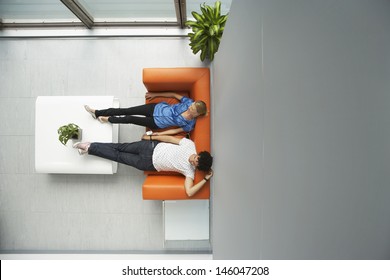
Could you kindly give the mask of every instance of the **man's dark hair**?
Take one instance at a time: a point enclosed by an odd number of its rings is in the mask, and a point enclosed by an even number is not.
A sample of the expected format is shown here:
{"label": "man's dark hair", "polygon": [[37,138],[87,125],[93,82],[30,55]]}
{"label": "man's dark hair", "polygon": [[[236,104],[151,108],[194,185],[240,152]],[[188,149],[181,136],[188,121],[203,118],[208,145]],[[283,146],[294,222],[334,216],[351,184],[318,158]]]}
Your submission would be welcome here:
{"label": "man's dark hair", "polygon": [[204,171],[208,172],[211,168],[213,162],[213,158],[210,154],[210,153],[206,151],[203,151],[198,154],[199,155],[198,164],[197,168],[202,171]]}

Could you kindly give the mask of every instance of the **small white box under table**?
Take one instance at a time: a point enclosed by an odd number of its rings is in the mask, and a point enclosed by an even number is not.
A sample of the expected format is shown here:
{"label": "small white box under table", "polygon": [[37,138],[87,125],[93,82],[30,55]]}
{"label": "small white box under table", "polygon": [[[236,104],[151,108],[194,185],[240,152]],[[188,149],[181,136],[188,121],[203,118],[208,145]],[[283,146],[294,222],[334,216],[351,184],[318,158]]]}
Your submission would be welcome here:
{"label": "small white box under table", "polygon": [[163,202],[164,228],[164,237],[165,241],[174,240],[209,240],[209,200],[199,200],[195,199],[193,200],[167,200]]}
{"label": "small white box under table", "polygon": [[35,136],[35,168],[37,173],[59,173],[82,174],[112,174],[117,172],[117,163],[108,160],[93,156],[80,156],[75,148],[71,148],[75,140],[69,140],[65,147],[59,140],[57,131],[60,126],[72,123],[76,124],[82,128],[82,141],[99,142],[118,142],[118,125],[113,125],[109,123],[101,123],[90,115],[84,108],[85,103],[92,108],[101,109],[112,107],[119,107],[119,101],[112,96],[39,96],[36,101]]}

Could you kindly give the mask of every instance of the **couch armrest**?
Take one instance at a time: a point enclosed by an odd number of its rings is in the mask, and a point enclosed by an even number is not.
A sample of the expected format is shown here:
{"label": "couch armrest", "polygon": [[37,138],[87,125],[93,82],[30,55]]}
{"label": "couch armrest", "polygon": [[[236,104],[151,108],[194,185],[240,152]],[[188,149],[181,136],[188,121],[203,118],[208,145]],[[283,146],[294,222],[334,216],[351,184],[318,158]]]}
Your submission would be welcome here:
{"label": "couch armrest", "polygon": [[[192,91],[193,85],[204,77],[207,81],[209,86],[210,78],[210,73],[208,68],[144,68],[143,71],[143,82],[148,91],[154,92],[161,91]],[[196,97],[192,96],[190,97],[196,100]]]}
{"label": "couch armrest", "polygon": [[191,197],[188,197],[185,191],[184,184],[185,177],[180,175],[148,175],[145,180],[143,186],[143,200],[170,200],[193,199],[209,199],[210,195],[209,181],[195,194]]}

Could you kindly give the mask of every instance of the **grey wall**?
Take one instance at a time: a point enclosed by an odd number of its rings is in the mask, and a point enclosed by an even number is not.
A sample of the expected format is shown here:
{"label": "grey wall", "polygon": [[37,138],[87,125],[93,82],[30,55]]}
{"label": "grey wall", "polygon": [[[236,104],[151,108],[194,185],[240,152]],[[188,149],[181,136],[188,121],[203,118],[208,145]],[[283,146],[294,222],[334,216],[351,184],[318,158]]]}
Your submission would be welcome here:
{"label": "grey wall", "polygon": [[390,82],[390,2],[377,0],[314,1],[310,0],[233,1],[221,46],[214,63],[213,120],[213,151],[216,156],[213,183],[213,251],[215,259],[390,259]]}

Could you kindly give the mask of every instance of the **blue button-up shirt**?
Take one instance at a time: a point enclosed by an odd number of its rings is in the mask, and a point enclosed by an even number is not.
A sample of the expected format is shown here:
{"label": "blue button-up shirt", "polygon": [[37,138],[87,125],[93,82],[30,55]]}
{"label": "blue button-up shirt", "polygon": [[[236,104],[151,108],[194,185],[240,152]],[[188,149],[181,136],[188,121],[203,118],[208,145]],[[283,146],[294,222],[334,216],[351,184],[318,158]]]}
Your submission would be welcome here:
{"label": "blue button-up shirt", "polygon": [[165,102],[158,103],[155,107],[153,115],[154,116],[154,120],[156,124],[159,128],[164,128],[172,126],[177,126],[183,128],[184,131],[188,132],[192,130],[195,125],[196,119],[187,120],[180,115],[187,110],[190,105],[195,101],[187,97],[183,97],[178,104],[170,105]]}

